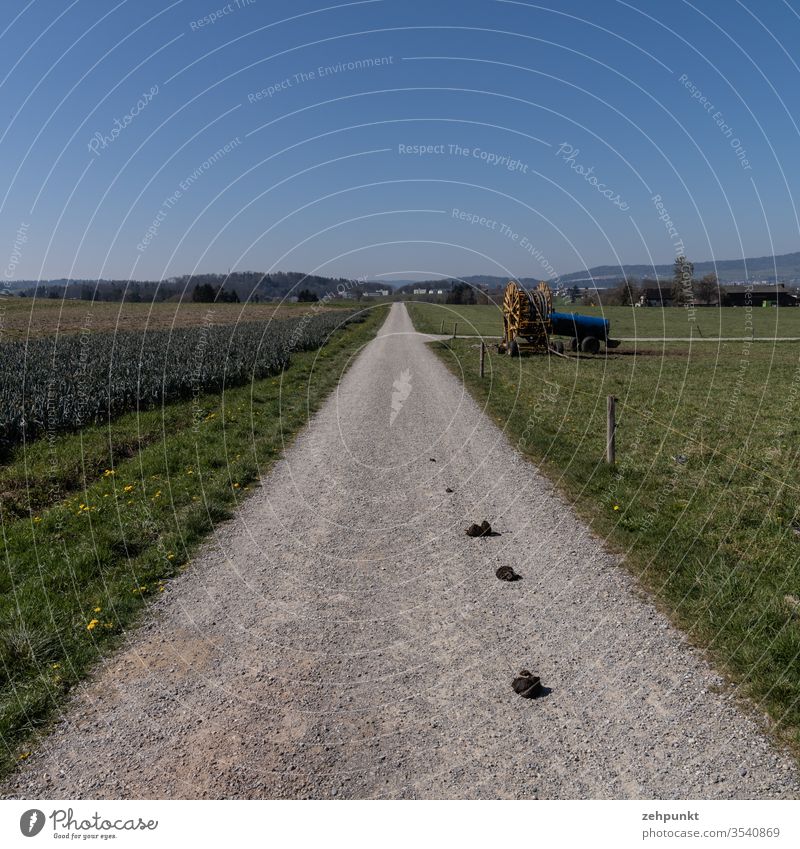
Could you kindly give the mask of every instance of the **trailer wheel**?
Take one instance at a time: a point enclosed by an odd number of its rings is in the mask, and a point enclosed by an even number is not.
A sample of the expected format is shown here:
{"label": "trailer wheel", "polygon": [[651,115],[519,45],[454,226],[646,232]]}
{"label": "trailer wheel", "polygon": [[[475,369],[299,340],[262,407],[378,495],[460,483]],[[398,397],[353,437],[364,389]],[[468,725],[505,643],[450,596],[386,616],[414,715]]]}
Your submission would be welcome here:
{"label": "trailer wheel", "polygon": [[571,351],[576,352],[580,350],[580,342],[578,338],[574,337],[571,341],[570,346]]}
{"label": "trailer wheel", "polygon": [[553,349],[559,354],[563,354],[565,349],[563,341],[558,341],[554,342]]}
{"label": "trailer wheel", "polygon": [[588,336],[581,341],[581,351],[590,354],[598,354],[600,347],[600,342],[596,337]]}

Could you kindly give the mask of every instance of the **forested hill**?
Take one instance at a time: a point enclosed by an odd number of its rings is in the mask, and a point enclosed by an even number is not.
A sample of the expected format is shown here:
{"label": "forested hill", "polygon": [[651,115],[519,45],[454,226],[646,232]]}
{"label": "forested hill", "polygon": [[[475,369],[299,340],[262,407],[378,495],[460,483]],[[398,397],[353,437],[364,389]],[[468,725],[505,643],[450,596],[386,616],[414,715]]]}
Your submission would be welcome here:
{"label": "forested hill", "polygon": [[117,301],[124,299],[133,301],[172,300],[183,297],[190,298],[196,286],[219,288],[229,294],[235,293],[241,302],[248,299],[269,300],[294,296],[301,292],[311,293],[320,298],[333,293],[373,291],[381,288],[380,284],[360,282],[345,278],[332,278],[295,272],[280,271],[271,273],[251,272],[236,272],[229,274],[199,274],[174,277],[162,281],[61,279],[42,281],[19,281],[11,284],[9,292],[19,294],[36,293],[37,297],[72,298]]}

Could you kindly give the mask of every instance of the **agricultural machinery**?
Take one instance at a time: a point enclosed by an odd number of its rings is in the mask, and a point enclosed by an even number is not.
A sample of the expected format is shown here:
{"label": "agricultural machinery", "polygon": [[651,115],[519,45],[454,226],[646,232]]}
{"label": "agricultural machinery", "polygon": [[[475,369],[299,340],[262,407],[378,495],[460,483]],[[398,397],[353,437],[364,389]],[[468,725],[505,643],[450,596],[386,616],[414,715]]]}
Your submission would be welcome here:
{"label": "agricultural machinery", "polygon": [[552,340],[553,335],[569,337],[572,350],[595,355],[600,349],[601,341],[608,348],[618,347],[620,341],[609,339],[610,322],[603,318],[572,313],[561,313],[553,311],[552,294],[548,285],[542,281],[534,290],[528,291],[515,281],[510,281],[506,287],[503,300],[503,338],[499,345],[499,350],[513,357],[523,353],[546,353],[550,350],[560,354],[564,352],[564,342]]}

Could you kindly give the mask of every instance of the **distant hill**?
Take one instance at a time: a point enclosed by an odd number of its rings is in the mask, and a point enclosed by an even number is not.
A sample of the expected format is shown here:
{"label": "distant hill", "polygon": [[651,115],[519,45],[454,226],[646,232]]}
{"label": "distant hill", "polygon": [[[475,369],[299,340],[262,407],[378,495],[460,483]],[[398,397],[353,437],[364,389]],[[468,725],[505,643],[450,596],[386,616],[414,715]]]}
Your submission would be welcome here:
{"label": "distant hill", "polygon": [[[727,283],[762,280],[795,284],[800,283],[800,251],[789,254],[730,260],[694,262],[695,277],[701,277],[709,273],[716,273],[720,282]],[[558,277],[554,282],[563,285],[574,285],[585,286],[595,284],[598,288],[613,285],[624,277],[670,279],[673,275],[673,264],[655,265],[636,264],[618,266],[604,265]]]}
{"label": "distant hill", "polygon": [[[502,289],[508,280],[506,276],[478,275],[417,281],[403,280],[358,281],[346,278],[333,278],[282,271],[267,273],[249,271],[226,274],[201,274],[173,277],[161,282],[147,281],[62,279],[42,281],[21,280],[10,282],[9,293],[26,293],[35,288],[39,297],[96,299],[118,301],[127,289],[126,299],[144,301],[178,299],[184,291],[189,298],[195,286],[209,284],[235,292],[242,301],[255,295],[258,300],[273,300],[295,295],[300,290],[307,290],[321,298],[330,293],[375,291],[384,288],[410,294],[416,288],[436,288],[449,289],[453,283],[461,280],[473,286],[488,286],[493,290]],[[715,271],[721,283],[760,281],[800,284],[800,251],[789,254],[732,260],[695,262],[695,278]],[[647,278],[672,279],[673,264],[656,265],[628,264],[623,266],[603,265],[559,276],[549,281],[554,287],[589,286],[600,288],[612,287],[625,277],[640,279]],[[534,287],[542,277],[525,277],[519,279],[525,286]]]}
{"label": "distant hill", "polygon": [[[695,277],[701,277],[709,273],[716,273],[721,283],[753,281],[781,282],[789,284],[800,284],[800,251],[789,254],[730,260],[695,262]],[[598,288],[612,287],[625,278],[671,280],[673,276],[672,263],[653,266],[643,264],[603,265],[562,275],[547,281],[556,287],[570,287],[578,284],[581,288],[594,285]],[[452,283],[461,280],[473,286],[487,285],[494,290],[504,287],[509,278],[505,276],[473,275],[460,278],[446,278],[421,281],[392,281],[400,286],[400,292],[412,292],[414,288],[440,288],[449,289]],[[525,287],[535,286],[542,278],[536,277],[518,278]]]}
{"label": "distant hill", "polygon": [[272,300],[295,296],[304,289],[320,298],[331,295],[392,289],[389,284],[359,281],[344,278],[331,278],[297,272],[279,272],[270,273],[252,272],[236,272],[229,274],[198,274],[173,277],[163,281],[61,279],[40,281],[21,280],[12,282],[9,289],[11,293],[26,294],[35,289],[38,297],[112,301],[128,300],[149,302],[153,300],[176,300],[182,297],[190,298],[195,287],[209,285],[218,290],[222,286],[227,293],[235,292],[239,299]]}

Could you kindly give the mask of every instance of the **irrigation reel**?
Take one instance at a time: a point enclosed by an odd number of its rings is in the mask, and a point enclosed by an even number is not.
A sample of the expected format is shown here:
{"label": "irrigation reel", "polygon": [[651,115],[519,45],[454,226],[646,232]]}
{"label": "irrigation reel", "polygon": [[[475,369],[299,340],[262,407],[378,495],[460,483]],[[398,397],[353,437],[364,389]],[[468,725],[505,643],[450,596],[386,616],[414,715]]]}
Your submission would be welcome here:
{"label": "irrigation reel", "polygon": [[552,338],[557,335],[570,337],[572,350],[590,354],[598,353],[602,342],[609,348],[617,347],[620,341],[609,339],[610,322],[603,318],[572,313],[559,313],[553,311],[552,293],[547,283],[541,281],[534,289],[529,291],[516,281],[509,281],[505,289],[502,308],[503,314],[503,337],[497,350],[510,356],[517,356],[524,353],[539,354],[551,352],[562,355],[564,351],[564,342]]}

